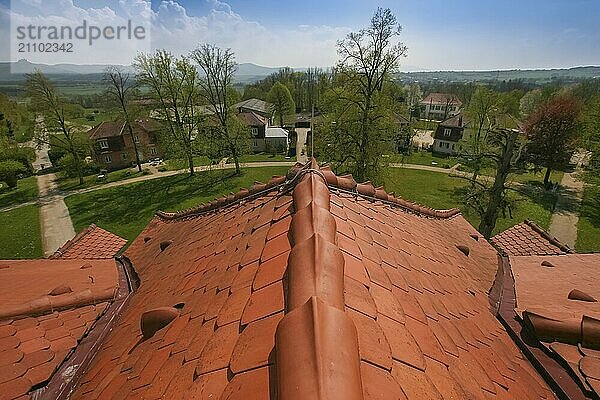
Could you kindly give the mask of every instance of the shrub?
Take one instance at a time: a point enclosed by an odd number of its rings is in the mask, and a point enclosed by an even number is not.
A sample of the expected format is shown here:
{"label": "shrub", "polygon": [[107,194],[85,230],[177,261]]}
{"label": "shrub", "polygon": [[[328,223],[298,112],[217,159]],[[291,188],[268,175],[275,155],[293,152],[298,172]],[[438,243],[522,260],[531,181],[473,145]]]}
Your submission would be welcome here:
{"label": "shrub", "polygon": [[0,180],[6,183],[9,188],[15,188],[17,185],[18,179],[23,175],[27,173],[27,170],[24,165],[20,162],[12,160],[0,162]]}

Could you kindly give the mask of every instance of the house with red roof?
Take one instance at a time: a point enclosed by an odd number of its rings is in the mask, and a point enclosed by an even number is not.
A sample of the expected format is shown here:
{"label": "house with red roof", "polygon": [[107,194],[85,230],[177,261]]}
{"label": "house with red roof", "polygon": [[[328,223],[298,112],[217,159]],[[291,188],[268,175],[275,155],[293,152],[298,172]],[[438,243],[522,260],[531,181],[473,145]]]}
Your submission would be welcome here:
{"label": "house with red roof", "polygon": [[[159,212],[109,269],[110,260],[64,259],[0,262],[0,282],[12,281],[0,309],[0,383],[1,398],[104,399],[136,398],[205,399],[595,399],[600,392],[600,322],[596,300],[600,295],[594,271],[600,256],[576,254],[529,220],[487,241],[456,209],[436,210],[403,200],[368,182],[358,183],[349,175],[340,176],[313,161],[295,165],[288,174],[180,212]],[[24,271],[30,262],[39,270],[54,272],[46,283],[25,284],[37,271]]]}
{"label": "house with red roof", "polygon": [[420,101],[421,114],[425,119],[443,120],[456,115],[459,113],[462,106],[462,103],[456,95],[452,94],[432,92],[428,94],[424,99]]}

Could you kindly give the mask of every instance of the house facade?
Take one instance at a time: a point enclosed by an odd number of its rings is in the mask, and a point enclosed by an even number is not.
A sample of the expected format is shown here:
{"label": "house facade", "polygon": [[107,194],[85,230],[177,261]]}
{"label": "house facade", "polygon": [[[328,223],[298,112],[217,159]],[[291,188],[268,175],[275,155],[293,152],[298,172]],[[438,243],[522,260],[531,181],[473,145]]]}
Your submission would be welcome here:
{"label": "house facade", "polygon": [[443,93],[430,93],[420,102],[421,112],[422,116],[427,119],[444,120],[449,117],[459,114],[462,104],[456,95]]}
{"label": "house facade", "polygon": [[451,155],[459,151],[460,148],[459,141],[463,139],[464,134],[469,122],[469,121],[460,114],[447,119],[439,124],[434,135],[433,152]]}
{"label": "house facade", "polygon": [[162,157],[163,153],[158,146],[156,136],[161,127],[160,123],[153,119],[141,119],[133,122],[132,127],[134,136],[133,141],[129,133],[124,121],[119,121],[103,122],[93,128],[88,132],[88,136],[93,143],[93,157],[96,162],[101,168],[111,170],[119,169],[129,167],[135,164],[136,159],[135,154],[135,146],[137,149],[140,161],[144,162],[156,157]]}

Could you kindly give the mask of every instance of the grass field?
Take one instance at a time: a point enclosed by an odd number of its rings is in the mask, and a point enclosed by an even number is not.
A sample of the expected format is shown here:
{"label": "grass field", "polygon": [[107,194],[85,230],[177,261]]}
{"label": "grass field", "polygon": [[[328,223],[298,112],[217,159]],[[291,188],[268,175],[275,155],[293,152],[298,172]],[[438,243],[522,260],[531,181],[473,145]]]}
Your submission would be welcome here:
{"label": "grass field", "polygon": [[[184,159],[169,159],[164,161],[164,165],[167,171],[180,170],[189,168],[188,160]],[[194,166],[199,166],[210,165],[211,161],[208,157],[204,156],[194,156]]]}
{"label": "grass field", "polygon": [[412,164],[433,166],[445,168],[450,168],[459,162],[456,157],[440,155],[425,151],[418,151],[420,152],[415,152],[409,155],[396,154],[390,155],[386,161],[397,163]]}
{"label": "grass field", "polygon": [[[240,157],[240,162],[244,163],[255,162],[263,162],[284,161],[295,161],[295,159],[286,159],[284,155],[279,154],[275,155],[264,153],[258,153],[254,154],[250,154],[244,155]],[[233,159],[229,158],[228,162],[233,162]]]}
{"label": "grass field", "polygon": [[80,231],[90,224],[94,223],[129,240],[133,240],[144,228],[157,210],[173,211],[180,210],[208,201],[225,194],[238,191],[240,187],[249,187],[255,181],[268,181],[273,175],[284,174],[288,171],[288,167],[270,167],[266,168],[248,168],[243,171],[243,175],[238,177],[232,176],[232,170],[206,172],[198,173],[193,177],[183,174],[117,187],[99,190],[89,193],[67,196],[65,200],[71,214],[76,231]]}
{"label": "grass field", "polygon": [[0,212],[0,245],[0,259],[40,258],[43,254],[40,229],[39,214],[39,209],[37,205],[32,205],[5,212]]}
{"label": "grass field", "polygon": [[576,251],[581,253],[590,252],[600,252],[600,186],[594,185],[586,185],[581,206],[576,245]]}
{"label": "grass field", "polygon": [[126,169],[109,172],[106,176],[104,180],[98,180],[98,174],[89,175],[84,177],[84,183],[80,186],[78,178],[58,177],[57,182],[58,188],[65,191],[86,188],[90,187],[132,178],[144,175],[144,172],[140,173],[136,170],[129,169]]}
{"label": "grass field", "polygon": [[5,187],[0,188],[0,208],[16,204],[18,204],[36,200],[38,193],[36,176],[31,176],[18,181],[16,188],[12,189],[4,188]]}
{"label": "grass field", "polygon": [[[404,169],[392,169],[386,178],[385,186],[387,191],[393,191],[398,195],[406,199],[437,209],[446,209],[456,207],[461,208],[464,216],[472,224],[477,227],[480,221],[479,216],[470,210],[463,207],[460,200],[459,191],[466,183],[463,179],[452,177],[442,173]],[[527,195],[513,194],[516,202],[512,217],[508,216],[499,218],[495,227],[494,234],[502,231],[526,219],[531,219],[546,229],[550,222],[552,211],[556,198],[554,194],[544,192],[534,187],[527,189]]]}

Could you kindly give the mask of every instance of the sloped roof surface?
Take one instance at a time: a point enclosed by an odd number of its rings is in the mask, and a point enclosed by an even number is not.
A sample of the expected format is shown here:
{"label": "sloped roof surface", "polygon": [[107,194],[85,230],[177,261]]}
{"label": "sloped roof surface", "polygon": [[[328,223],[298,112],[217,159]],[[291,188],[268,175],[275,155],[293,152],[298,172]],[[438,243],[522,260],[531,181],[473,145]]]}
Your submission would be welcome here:
{"label": "sloped roof surface", "polygon": [[120,136],[122,132],[124,126],[124,122],[120,121],[104,121],[94,127],[88,132],[88,136],[93,140],[106,138]]}
{"label": "sloped roof surface", "polygon": [[265,133],[265,137],[268,138],[287,138],[288,136],[288,131],[280,127],[267,127]]}
{"label": "sloped roof surface", "polygon": [[268,113],[271,108],[271,104],[259,99],[253,98],[252,99],[248,99],[235,104],[234,106],[236,109],[243,108],[263,113]]}
{"label": "sloped roof surface", "polygon": [[569,249],[532,221],[527,220],[496,235],[492,238],[492,242],[509,255],[514,256],[539,255],[551,255],[566,254]]}
{"label": "sloped roof surface", "polygon": [[600,288],[597,284],[598,268],[600,264],[600,254],[569,254],[568,255],[534,256],[510,256],[510,262],[514,277],[517,307],[516,313],[527,330],[543,343],[549,353],[562,361],[563,366],[583,389],[583,393],[591,398],[600,395],[600,350],[600,312]]}
{"label": "sloped roof surface", "polygon": [[253,112],[243,112],[237,114],[237,117],[248,125],[251,126],[264,126],[268,123],[267,122],[265,118]]}
{"label": "sloped roof surface", "polygon": [[444,105],[448,104],[460,106],[462,103],[456,95],[443,93],[435,93],[435,92],[427,95],[420,103],[425,105],[428,104],[434,104],[438,105],[440,104]]}
{"label": "sloped roof surface", "polygon": [[56,258],[69,259],[73,258],[84,259],[100,259],[113,258],[124,245],[126,244],[127,240],[121,237],[92,224],[66,243],[53,254],[51,258]]}
{"label": "sloped roof surface", "polygon": [[114,260],[4,260],[0,261],[0,398],[5,399],[20,398],[36,388],[42,386],[49,381],[53,374],[86,333],[113,298],[118,286],[116,266]]}
{"label": "sloped roof surface", "polygon": [[[268,187],[263,185],[178,214],[160,213],[125,252],[139,273],[140,285],[71,398],[155,398],[290,399],[515,398],[553,398],[552,393],[515,346],[501,324],[491,314],[487,294],[498,268],[496,251],[454,210],[436,211],[405,202],[367,184],[357,186],[351,177],[338,177],[313,163],[301,170],[289,184],[276,177]],[[152,316],[168,317],[163,329],[139,328]]]}

